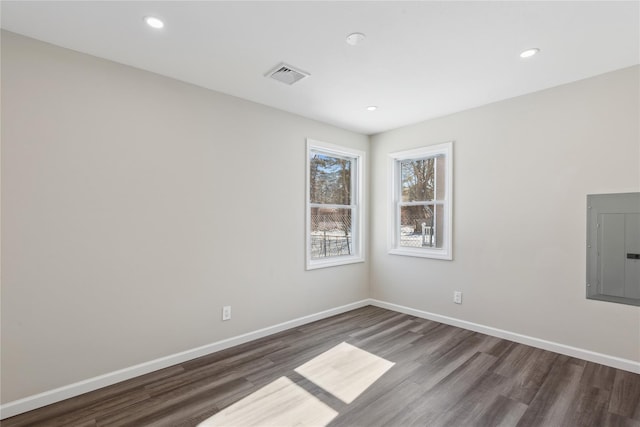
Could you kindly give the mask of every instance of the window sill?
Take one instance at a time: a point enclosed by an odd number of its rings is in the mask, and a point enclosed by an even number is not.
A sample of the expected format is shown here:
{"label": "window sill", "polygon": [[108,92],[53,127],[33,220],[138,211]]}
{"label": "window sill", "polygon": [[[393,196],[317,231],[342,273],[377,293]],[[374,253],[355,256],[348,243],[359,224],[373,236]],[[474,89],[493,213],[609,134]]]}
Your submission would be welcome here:
{"label": "window sill", "polygon": [[452,254],[448,251],[444,249],[433,249],[411,248],[393,248],[388,251],[389,254],[395,255],[416,257],[436,259],[445,260],[453,260]]}
{"label": "window sill", "polygon": [[307,263],[306,270],[312,270],[316,269],[325,268],[348,264],[361,263],[365,261],[363,257],[357,256],[343,256],[341,257],[335,257],[330,259],[324,260],[312,260]]}

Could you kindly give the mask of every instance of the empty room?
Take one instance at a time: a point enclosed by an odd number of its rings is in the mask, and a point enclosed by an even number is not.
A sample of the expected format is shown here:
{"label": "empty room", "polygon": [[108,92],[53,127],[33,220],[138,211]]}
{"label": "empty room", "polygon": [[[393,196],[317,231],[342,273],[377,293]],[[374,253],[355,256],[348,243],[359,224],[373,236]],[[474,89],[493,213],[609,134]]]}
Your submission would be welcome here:
{"label": "empty room", "polygon": [[0,2],[1,44],[1,302],[0,417],[2,426],[480,426],[640,426],[640,1],[5,1]]}

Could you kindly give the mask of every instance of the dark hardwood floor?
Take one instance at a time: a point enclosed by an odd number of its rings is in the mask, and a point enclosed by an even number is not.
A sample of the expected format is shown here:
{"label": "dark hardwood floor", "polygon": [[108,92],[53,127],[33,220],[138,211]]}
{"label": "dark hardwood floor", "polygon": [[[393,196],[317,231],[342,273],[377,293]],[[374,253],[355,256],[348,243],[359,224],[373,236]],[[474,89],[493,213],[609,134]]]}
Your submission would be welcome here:
{"label": "dark hardwood floor", "polygon": [[[30,426],[194,426],[284,376],[337,413],[329,426],[612,426],[640,427],[640,375],[391,311],[370,306],[293,329],[124,382],[2,421],[2,427]],[[298,373],[295,369],[342,343],[347,343],[395,364],[352,402],[346,403]]]}

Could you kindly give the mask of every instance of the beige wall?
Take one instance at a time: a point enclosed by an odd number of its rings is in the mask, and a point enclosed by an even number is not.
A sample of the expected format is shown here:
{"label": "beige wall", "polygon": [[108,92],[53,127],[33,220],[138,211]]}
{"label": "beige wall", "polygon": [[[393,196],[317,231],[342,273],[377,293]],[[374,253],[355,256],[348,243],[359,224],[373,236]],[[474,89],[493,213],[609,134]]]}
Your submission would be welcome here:
{"label": "beige wall", "polygon": [[[305,137],[368,151],[367,137],[146,72],[2,32],[2,403],[71,383],[366,298],[368,294],[368,265],[363,263],[306,272],[304,266]],[[221,323],[221,306],[232,305],[233,320]]]}
{"label": "beige wall", "polygon": [[[533,94],[512,99],[377,135],[372,138],[372,196],[371,275],[372,297],[388,302],[626,359],[640,362],[640,307],[585,300],[586,194],[640,191],[639,67],[633,67]],[[391,152],[454,140],[454,262],[387,255],[386,244],[387,210],[387,155]],[[463,291],[463,305],[455,305],[452,301],[453,290]]]}

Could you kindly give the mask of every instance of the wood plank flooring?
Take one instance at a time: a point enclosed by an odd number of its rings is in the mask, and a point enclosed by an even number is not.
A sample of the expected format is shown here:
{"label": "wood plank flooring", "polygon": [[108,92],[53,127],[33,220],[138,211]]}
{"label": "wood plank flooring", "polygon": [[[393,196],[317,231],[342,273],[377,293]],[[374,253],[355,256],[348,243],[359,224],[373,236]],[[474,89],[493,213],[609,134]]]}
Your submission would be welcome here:
{"label": "wood plank flooring", "polygon": [[[291,420],[305,426],[305,420],[294,420],[302,411],[287,413],[297,408],[322,408],[312,415],[307,409],[306,421],[323,419],[330,426],[551,426],[640,427],[640,375],[581,360],[372,306],[368,306],[139,377],[2,421],[2,427],[27,426],[194,426],[209,419],[203,426],[269,424],[269,410],[264,406],[269,399],[276,398],[277,420]],[[357,365],[368,366],[383,366],[380,376],[367,388],[354,394],[353,385],[357,386]],[[348,399],[331,394],[332,382],[339,383],[342,377],[349,377],[348,384],[337,384],[335,390],[348,390]],[[351,363],[340,354],[358,354],[365,362]],[[288,405],[276,389],[290,392],[295,405]],[[308,375],[320,375],[332,373],[321,381]],[[372,382],[369,374],[365,387]]]}

